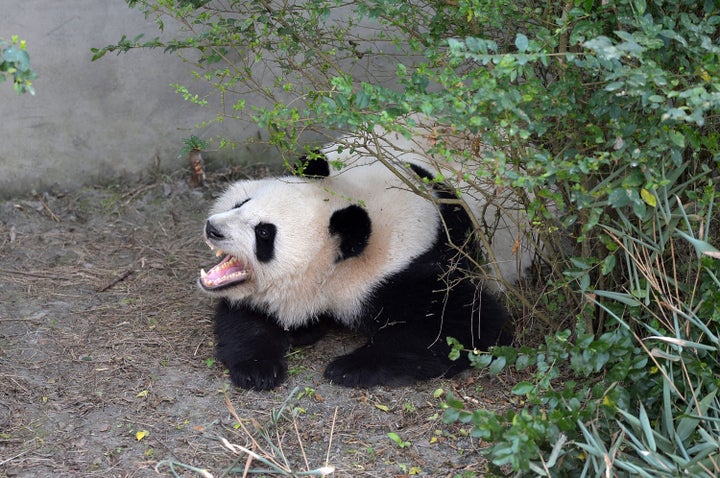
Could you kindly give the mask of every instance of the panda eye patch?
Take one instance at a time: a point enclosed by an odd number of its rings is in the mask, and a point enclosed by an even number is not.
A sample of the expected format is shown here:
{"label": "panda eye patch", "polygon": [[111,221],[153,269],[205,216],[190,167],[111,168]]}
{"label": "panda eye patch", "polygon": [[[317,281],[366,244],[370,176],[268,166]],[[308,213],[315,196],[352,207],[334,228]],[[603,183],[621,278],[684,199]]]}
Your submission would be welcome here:
{"label": "panda eye patch", "polygon": [[274,257],[274,241],[276,234],[276,227],[274,224],[266,223],[258,223],[255,227],[256,245],[255,243],[257,259],[261,262],[270,262]]}

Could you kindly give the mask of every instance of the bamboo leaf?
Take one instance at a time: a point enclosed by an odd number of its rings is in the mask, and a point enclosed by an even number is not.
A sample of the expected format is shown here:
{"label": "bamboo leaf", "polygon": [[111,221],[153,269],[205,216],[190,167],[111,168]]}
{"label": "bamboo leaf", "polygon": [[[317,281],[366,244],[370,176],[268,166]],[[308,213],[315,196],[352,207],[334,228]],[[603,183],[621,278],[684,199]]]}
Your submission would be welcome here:
{"label": "bamboo leaf", "polygon": [[695,409],[694,402],[690,404],[685,414],[686,416],[681,419],[677,427],[677,433],[683,442],[687,440],[695,430],[701,419],[703,419],[707,413],[708,409],[715,399],[717,392],[714,390],[704,397]]}
{"label": "bamboo leaf", "polygon": [[611,291],[601,290],[595,290],[594,293],[598,296],[606,298],[622,303],[631,307],[638,307],[642,304],[637,300],[630,294]]}
{"label": "bamboo leaf", "polygon": [[657,446],[654,437],[654,432],[650,423],[648,417],[646,410],[642,403],[640,403],[639,415],[639,419],[647,444],[651,451],[656,452],[657,450]]}
{"label": "bamboo leaf", "polygon": [[719,250],[707,242],[693,237],[682,231],[678,230],[677,229],[676,234],[685,239],[694,247],[698,255],[710,253],[714,255],[710,256],[715,258],[714,254],[719,254],[720,254],[720,250]]}

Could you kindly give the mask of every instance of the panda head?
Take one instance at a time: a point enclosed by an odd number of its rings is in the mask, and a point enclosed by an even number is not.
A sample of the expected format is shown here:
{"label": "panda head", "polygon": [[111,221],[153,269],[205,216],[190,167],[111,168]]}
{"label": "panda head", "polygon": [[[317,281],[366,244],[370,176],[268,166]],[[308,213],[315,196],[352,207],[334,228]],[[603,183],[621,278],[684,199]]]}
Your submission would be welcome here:
{"label": "panda head", "polygon": [[319,181],[288,177],[236,182],[217,200],[205,225],[204,234],[206,242],[221,260],[206,272],[202,269],[198,283],[209,294],[237,302],[244,302],[261,308],[284,307],[307,312],[323,306],[314,302],[318,290],[329,279],[338,263],[362,254],[367,245],[371,231],[371,222],[366,210],[334,194]]}

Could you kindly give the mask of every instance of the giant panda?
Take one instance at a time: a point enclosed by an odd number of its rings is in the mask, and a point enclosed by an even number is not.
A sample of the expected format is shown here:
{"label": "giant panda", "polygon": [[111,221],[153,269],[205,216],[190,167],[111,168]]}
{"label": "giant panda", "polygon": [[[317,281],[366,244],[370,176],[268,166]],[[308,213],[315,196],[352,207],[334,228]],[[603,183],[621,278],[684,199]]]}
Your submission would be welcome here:
{"label": "giant panda", "polygon": [[[467,277],[468,259],[458,251],[474,228],[471,214],[494,216],[485,199],[478,199],[470,210],[457,201],[456,189],[437,179],[436,167],[419,150],[415,141],[380,130],[383,154],[378,156],[377,145],[364,136],[348,136],[300,163],[304,174],[235,182],[217,199],[203,228],[204,239],[221,261],[199,277],[198,284],[204,292],[220,299],[215,313],[216,357],[228,368],[232,382],[243,389],[269,390],[283,382],[287,370],[286,355],[291,345],[304,345],[319,340],[330,323],[348,328],[367,337],[365,345],[328,363],[323,375],[333,383],[347,387],[397,386],[441,376],[449,377],[470,366],[466,357],[450,361],[447,337],[453,337],[466,347],[482,350],[510,342],[509,317],[494,287],[486,287]],[[511,230],[501,241],[502,257],[518,255]],[[507,259],[509,277],[517,270],[517,260]],[[428,195],[441,201],[428,201]]]}

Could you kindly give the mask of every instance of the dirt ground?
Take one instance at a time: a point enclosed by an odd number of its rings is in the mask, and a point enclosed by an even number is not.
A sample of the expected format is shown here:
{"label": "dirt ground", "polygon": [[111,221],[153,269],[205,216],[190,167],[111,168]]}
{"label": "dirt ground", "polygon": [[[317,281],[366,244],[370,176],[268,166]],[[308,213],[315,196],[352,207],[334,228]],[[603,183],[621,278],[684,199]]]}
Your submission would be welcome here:
{"label": "dirt ground", "polygon": [[[452,380],[437,380],[404,388],[344,389],[325,382],[321,372],[331,358],[360,344],[352,334],[335,333],[311,347],[291,352],[289,381],[274,392],[252,392],[233,388],[222,366],[213,361],[212,302],[195,288],[197,272],[215,261],[200,235],[209,203],[226,182],[218,174],[205,189],[190,189],[183,178],[161,177],[141,183],[88,188],[70,192],[33,194],[0,202],[0,477],[82,477],[204,476],[200,468],[215,476],[242,476],[249,457],[236,447],[242,446],[298,472],[327,465],[335,467],[333,476],[384,477],[407,476],[461,477],[482,476],[486,469],[479,451],[485,445],[467,436],[467,427],[443,424],[440,389],[464,400],[470,408],[504,408],[510,403],[510,385],[476,371]],[[269,468],[253,458],[249,468]],[[398,433],[399,444],[387,437],[390,432]],[[284,403],[284,418],[273,424]]]}

